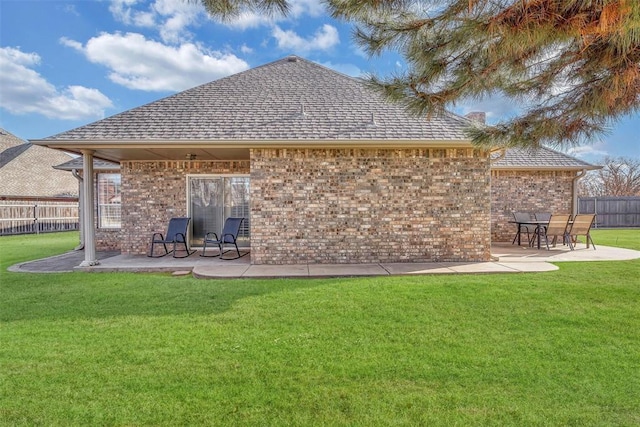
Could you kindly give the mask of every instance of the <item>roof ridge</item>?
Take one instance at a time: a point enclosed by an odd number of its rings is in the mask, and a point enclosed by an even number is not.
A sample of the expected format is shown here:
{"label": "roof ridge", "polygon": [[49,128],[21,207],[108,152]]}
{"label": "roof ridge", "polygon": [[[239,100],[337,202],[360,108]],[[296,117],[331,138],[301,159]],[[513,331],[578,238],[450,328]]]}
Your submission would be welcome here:
{"label": "roof ridge", "polygon": [[541,146],[541,148],[543,148],[547,150],[563,156],[570,159],[579,161],[589,166],[596,166],[592,164],[576,157],[549,147],[545,146]]}
{"label": "roof ridge", "polygon": [[13,160],[19,156],[32,146],[33,144],[27,142],[22,144],[10,147],[0,153],[0,169],[6,165]]}
{"label": "roof ridge", "polygon": [[535,147],[508,147],[504,156],[492,164],[492,168],[520,169],[520,168],[537,169],[581,169],[598,169],[601,167],[589,163],[568,154],[553,149],[543,145]]}

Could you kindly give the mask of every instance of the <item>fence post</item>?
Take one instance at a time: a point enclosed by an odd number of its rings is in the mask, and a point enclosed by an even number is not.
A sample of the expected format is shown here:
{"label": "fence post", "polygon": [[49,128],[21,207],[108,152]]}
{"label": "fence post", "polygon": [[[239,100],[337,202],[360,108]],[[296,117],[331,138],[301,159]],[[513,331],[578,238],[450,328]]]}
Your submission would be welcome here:
{"label": "fence post", "polygon": [[39,214],[38,210],[38,206],[37,202],[34,206],[33,210],[34,222],[33,222],[36,234],[39,234],[40,230],[38,218]]}

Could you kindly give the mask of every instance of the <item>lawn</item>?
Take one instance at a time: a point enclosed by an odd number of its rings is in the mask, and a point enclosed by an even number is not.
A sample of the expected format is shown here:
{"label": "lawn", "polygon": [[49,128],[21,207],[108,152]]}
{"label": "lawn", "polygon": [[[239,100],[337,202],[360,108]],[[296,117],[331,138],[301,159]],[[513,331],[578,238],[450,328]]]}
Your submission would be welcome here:
{"label": "lawn", "polygon": [[[202,280],[158,274],[93,273],[25,274],[5,271],[10,264],[72,249],[78,238],[73,232],[52,235],[0,237],[0,425],[154,425],[412,425],[640,425],[640,260],[619,262],[559,263],[559,272],[522,274],[282,280]],[[594,234],[595,243],[640,249],[640,230],[598,230]]]}

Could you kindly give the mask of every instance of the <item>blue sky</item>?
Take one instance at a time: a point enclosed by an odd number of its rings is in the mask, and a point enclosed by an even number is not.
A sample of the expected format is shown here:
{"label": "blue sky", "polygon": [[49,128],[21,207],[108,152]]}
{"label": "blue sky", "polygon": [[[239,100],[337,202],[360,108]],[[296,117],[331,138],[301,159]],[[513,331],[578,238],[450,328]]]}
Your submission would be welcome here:
{"label": "blue sky", "polygon": [[[350,25],[331,19],[318,0],[292,0],[291,14],[285,18],[246,14],[233,21],[223,24],[210,19],[196,0],[85,0],[81,1],[35,0],[0,0],[0,127],[24,139],[44,138],[156,100],[188,88],[276,60],[291,54],[296,54],[351,76],[373,73],[383,75],[402,71],[404,64],[401,57],[393,53],[370,59],[352,42]],[[571,154],[593,163],[607,155],[640,158],[640,113],[623,118],[612,126],[609,133],[588,145],[569,150]],[[488,99],[477,102],[457,105],[454,111],[462,115],[470,111],[486,111],[490,123],[512,114],[515,107],[500,99]]]}

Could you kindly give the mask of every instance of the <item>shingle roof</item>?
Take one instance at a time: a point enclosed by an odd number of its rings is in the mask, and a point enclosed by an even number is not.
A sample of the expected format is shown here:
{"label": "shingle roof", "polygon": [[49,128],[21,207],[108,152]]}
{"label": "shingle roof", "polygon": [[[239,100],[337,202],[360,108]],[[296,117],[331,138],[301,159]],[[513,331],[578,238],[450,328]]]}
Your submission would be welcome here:
{"label": "shingle roof", "polygon": [[0,168],[3,167],[27,149],[30,145],[23,140],[10,133],[4,129],[0,128]]}
{"label": "shingle roof", "polygon": [[[84,166],[82,157],[78,157],[61,164],[52,167],[55,169],[67,171],[78,170],[83,170]],[[93,166],[95,170],[106,171],[104,170],[113,171],[119,171],[121,166],[117,163],[99,159],[94,158]]]}
{"label": "shingle roof", "polygon": [[9,148],[24,144],[26,141],[22,140],[4,129],[0,128],[0,152],[2,152]]}
{"label": "shingle roof", "polygon": [[491,169],[553,169],[566,170],[599,169],[601,166],[596,166],[571,156],[545,147],[541,147],[537,149],[511,148],[506,151],[505,156],[499,160],[492,162]]}
{"label": "shingle roof", "polygon": [[25,151],[33,145],[28,143],[24,143],[19,145],[8,148],[1,152],[0,153],[0,169],[16,158]]}
{"label": "shingle roof", "polygon": [[464,130],[469,124],[469,120],[449,113],[429,120],[409,114],[403,106],[387,102],[379,95],[370,90],[363,81],[339,73],[320,65],[295,56],[286,58],[190,89],[157,101],[45,139],[40,141],[127,141],[142,142],[146,140],[189,141],[342,140],[373,140],[382,141],[403,140],[466,141]]}
{"label": "shingle roof", "polygon": [[70,156],[60,151],[34,145],[24,141],[0,128],[0,149],[4,149],[0,155],[3,165],[0,169],[0,196],[23,197],[39,197],[43,198],[58,197],[78,197],[78,182],[70,173],[53,169],[52,166],[68,160]]}

